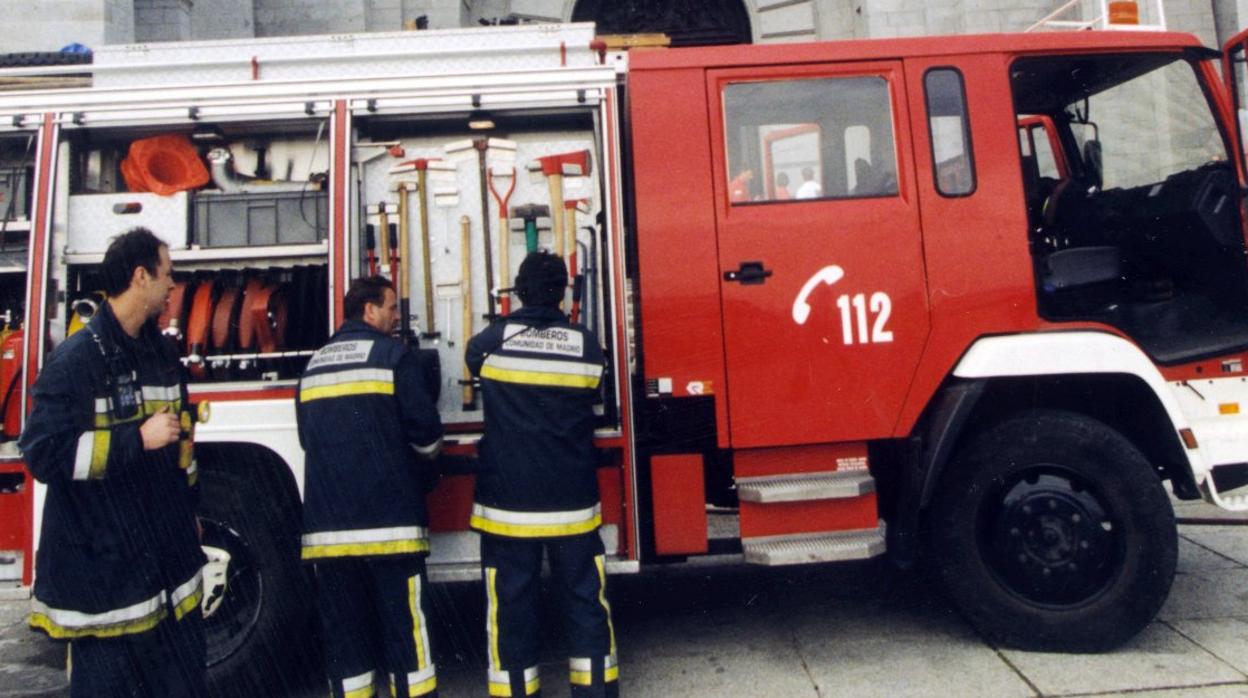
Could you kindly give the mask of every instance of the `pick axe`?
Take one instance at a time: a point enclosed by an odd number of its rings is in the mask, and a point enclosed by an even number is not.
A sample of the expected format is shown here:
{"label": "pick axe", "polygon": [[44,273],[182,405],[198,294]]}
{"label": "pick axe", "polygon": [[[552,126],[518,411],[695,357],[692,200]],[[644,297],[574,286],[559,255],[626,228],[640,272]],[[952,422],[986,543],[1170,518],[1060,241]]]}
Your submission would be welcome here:
{"label": "pick axe", "polygon": [[551,155],[538,158],[535,165],[547,179],[550,195],[555,236],[554,253],[564,255],[564,213],[563,180],[564,176],[587,176],[590,168],[590,152],[585,150]]}

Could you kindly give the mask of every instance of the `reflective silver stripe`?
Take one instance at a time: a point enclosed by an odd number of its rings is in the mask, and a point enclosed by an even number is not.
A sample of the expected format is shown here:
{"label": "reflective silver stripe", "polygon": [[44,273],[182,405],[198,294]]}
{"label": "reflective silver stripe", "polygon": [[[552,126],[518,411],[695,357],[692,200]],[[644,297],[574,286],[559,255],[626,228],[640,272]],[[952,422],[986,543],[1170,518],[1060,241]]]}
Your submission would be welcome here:
{"label": "reflective silver stripe", "polygon": [[72,478],[75,480],[85,480],[89,479],[91,463],[94,449],[95,431],[86,431],[78,439]]}
{"label": "reflective silver stripe", "polygon": [[328,386],[361,381],[377,381],[387,383],[393,383],[393,371],[389,369],[370,368],[331,372],[303,378],[301,385],[302,389]]}
{"label": "reflective silver stripe", "polygon": [[184,600],[192,595],[202,587],[202,569],[185,582],[174,589],[171,594],[171,604],[176,607]]}
{"label": "reflective silver stripe", "polygon": [[424,669],[414,672],[407,673],[406,678],[408,685],[411,686],[421,683],[435,677],[436,669],[432,664]]}
{"label": "reflective silver stripe", "polygon": [[443,438],[440,438],[432,443],[424,446],[412,444],[412,448],[419,454],[423,456],[430,456],[435,455],[439,452],[443,442]]}
{"label": "reflective silver stripe", "polygon": [[141,389],[142,397],[144,401],[173,401],[180,400],[182,396],[180,386],[152,386],[144,385]]}
{"label": "reflective silver stripe", "polygon": [[127,607],[96,614],[90,614],[78,611],[52,608],[37,599],[32,599],[31,608],[33,613],[42,614],[59,626],[70,629],[77,629],[121,624],[142,619],[160,611],[165,599],[165,593],[163,590],[154,596],[146,600]]}
{"label": "reflective silver stripe", "polygon": [[396,527],[307,533],[302,536],[302,545],[307,546],[334,545],[345,544],[386,542],[419,539],[427,538],[427,529],[419,526]]}
{"label": "reflective silver stripe", "polygon": [[198,460],[192,459],[189,465],[186,470],[188,477],[197,473],[198,466],[196,461]]}
{"label": "reflective silver stripe", "polygon": [[107,414],[111,412],[108,398],[95,398],[95,410],[97,414]]}
{"label": "reflective silver stripe", "polygon": [[[510,684],[510,672],[506,671],[497,671],[490,669],[488,672],[488,679],[490,683]],[[523,677],[526,684],[538,678],[538,667],[534,666],[525,669],[523,673]]]}
{"label": "reflective silver stripe", "polygon": [[[570,668],[575,671],[590,671],[592,667],[592,662],[591,658],[569,658]],[[604,657],[604,668],[611,668],[616,666],[618,661],[615,654],[609,654]]]}
{"label": "reflective silver stripe", "polygon": [[601,514],[601,503],[585,509],[572,511],[542,512],[520,512],[494,508],[474,503],[472,514],[488,520],[503,523],[521,525],[554,525],[579,523],[590,520]]}
{"label": "reflective silver stripe", "polygon": [[344,678],[340,683],[344,692],[354,691],[369,687],[373,685],[373,674],[371,671],[366,673],[351,677]]}
{"label": "reflective silver stripe", "polygon": [[506,370],[573,375],[592,377],[598,377],[603,369],[602,364],[594,363],[550,360],[492,354],[485,360],[484,365]]}

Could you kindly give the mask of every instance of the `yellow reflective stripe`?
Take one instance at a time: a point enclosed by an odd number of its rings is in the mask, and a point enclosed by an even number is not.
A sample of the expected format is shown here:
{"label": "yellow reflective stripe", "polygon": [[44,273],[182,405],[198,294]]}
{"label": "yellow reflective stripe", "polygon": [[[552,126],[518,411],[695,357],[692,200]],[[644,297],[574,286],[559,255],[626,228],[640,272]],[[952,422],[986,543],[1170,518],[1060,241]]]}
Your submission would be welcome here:
{"label": "yellow reflective stripe", "polygon": [[429,664],[427,653],[427,633],[421,601],[422,588],[420,575],[415,575],[408,580],[409,594],[409,608],[413,625],[413,638],[416,654],[416,667],[418,671],[426,668]]}
{"label": "yellow reflective stripe", "polygon": [[173,590],[170,598],[174,608],[175,619],[180,620],[199,605],[203,593],[202,571],[195,574],[187,581]]}
{"label": "yellow reflective stripe", "polygon": [[348,543],[306,546],[302,548],[301,556],[303,560],[327,558],[428,552],[430,548],[429,542],[425,540],[394,541],[365,543]]}
{"label": "yellow reflective stripe", "polygon": [[148,615],[132,620],[110,624],[75,626],[66,626],[56,622],[47,613],[32,611],[28,620],[29,626],[43,631],[54,639],[75,639],[87,637],[109,638],[145,632],[155,627],[168,615],[166,609],[162,606]]}
{"label": "yellow reflective stripe", "polygon": [[[491,681],[489,684],[489,695],[493,697],[512,697],[510,683],[498,683]],[[525,682],[525,695],[535,695],[540,689],[540,679],[534,678]]]}
{"label": "yellow reflective stripe", "polygon": [[111,441],[111,432],[107,430],[95,430],[90,462],[89,479],[97,479],[103,477],[107,463],[109,450]]}
{"label": "yellow reflective stripe", "polygon": [[[592,686],[592,671],[570,670],[570,683],[574,685],[585,686]],[[609,683],[618,680],[618,667],[604,667],[604,682]]]}
{"label": "yellow reflective stripe", "polygon": [[[116,418],[112,413],[105,400],[97,400],[96,410],[93,426],[98,429],[124,424],[131,423],[142,420],[165,409],[172,413],[177,413],[181,410],[182,402],[180,398],[172,400],[143,400],[141,407],[133,416],[125,418]],[[105,403],[101,409],[100,401]]]}
{"label": "yellow reflective stripe", "polygon": [[582,510],[549,512],[521,512],[498,509],[474,503],[470,520],[470,527],[479,531],[509,537],[526,538],[567,536],[593,531],[601,525],[601,510],[600,503]]}
{"label": "yellow reflective stripe", "polygon": [[372,671],[367,673],[342,679],[340,683],[345,698],[372,698],[375,694],[374,690],[373,675]]}
{"label": "yellow reflective stripe", "polygon": [[487,365],[482,367],[481,378],[507,383],[556,387],[563,387],[592,389],[597,388],[600,382],[600,376],[591,376],[505,369]]}
{"label": "yellow reflective stripe", "polygon": [[615,657],[617,653],[610,605],[606,598],[605,593],[606,580],[605,571],[605,555],[599,555],[594,557],[600,584],[598,597],[599,601],[605,612],[608,626],[610,642],[610,657]]}
{"label": "yellow reflective stripe", "polygon": [[[496,586],[497,568],[487,567],[486,572],[488,605],[487,614],[487,632],[489,643],[488,649],[491,669],[496,672],[501,671],[501,662],[498,645],[499,641],[499,636],[497,616],[498,612],[498,602]],[[508,696],[511,691],[508,687]]]}
{"label": "yellow reflective stripe", "polygon": [[504,523],[490,520],[474,514],[470,519],[470,527],[479,531],[507,537],[525,538],[556,537],[575,535],[596,530],[601,524],[601,515],[595,515],[592,519],[582,522],[571,524],[547,524],[529,525]]}
{"label": "yellow reflective stripe", "polygon": [[436,677],[434,677],[418,683],[409,683],[408,692],[409,698],[414,698],[428,694],[436,690],[437,686]]}
{"label": "yellow reflective stripe", "polygon": [[359,381],[353,382],[309,388],[300,391],[300,402],[304,403],[320,399],[369,394],[394,395],[394,384],[381,381]]}

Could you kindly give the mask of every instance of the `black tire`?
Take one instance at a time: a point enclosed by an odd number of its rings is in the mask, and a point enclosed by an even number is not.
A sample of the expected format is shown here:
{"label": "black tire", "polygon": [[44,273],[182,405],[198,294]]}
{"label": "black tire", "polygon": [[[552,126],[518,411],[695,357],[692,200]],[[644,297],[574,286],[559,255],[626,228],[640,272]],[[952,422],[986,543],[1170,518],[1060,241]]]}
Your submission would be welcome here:
{"label": "black tire", "polygon": [[15,53],[0,54],[0,67],[37,67],[88,64],[92,63],[92,56],[88,54],[63,52],[21,52]]}
{"label": "black tire", "polygon": [[958,454],[943,479],[930,519],[932,561],[949,596],[965,617],[992,642],[1023,649],[1075,652],[1106,651],[1132,638],[1154,618],[1169,593],[1177,562],[1177,531],[1173,511],[1161,481],[1142,454],[1117,431],[1089,417],[1070,412],[1037,410],[1019,414],[974,437]]}
{"label": "black tire", "polygon": [[282,506],[276,481],[266,483],[262,468],[246,473],[223,466],[202,470],[199,515],[203,529],[203,545],[226,549],[231,555],[226,594],[218,609],[206,619],[209,682],[215,696],[293,695],[297,688],[317,684],[321,675],[319,641],[316,631],[312,585],[299,560],[298,511]]}

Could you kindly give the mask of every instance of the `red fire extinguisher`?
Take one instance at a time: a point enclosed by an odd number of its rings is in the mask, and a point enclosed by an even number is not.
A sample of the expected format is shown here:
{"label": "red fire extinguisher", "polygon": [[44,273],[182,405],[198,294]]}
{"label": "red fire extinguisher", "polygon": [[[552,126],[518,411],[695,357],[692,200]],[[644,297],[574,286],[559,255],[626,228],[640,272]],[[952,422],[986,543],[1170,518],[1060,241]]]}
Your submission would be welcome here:
{"label": "red fire extinguisher", "polygon": [[10,332],[0,343],[0,390],[4,390],[0,409],[3,413],[3,434],[5,438],[12,439],[20,436],[22,410],[21,389],[20,383],[21,375],[21,353],[24,333],[21,329]]}

